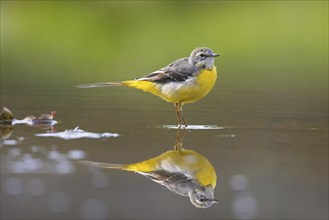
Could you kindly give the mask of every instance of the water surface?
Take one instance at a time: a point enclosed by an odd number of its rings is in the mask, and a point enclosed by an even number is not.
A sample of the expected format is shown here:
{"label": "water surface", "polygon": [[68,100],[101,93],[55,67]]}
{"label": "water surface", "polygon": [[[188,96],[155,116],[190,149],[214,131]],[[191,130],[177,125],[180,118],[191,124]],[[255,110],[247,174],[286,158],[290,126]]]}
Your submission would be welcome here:
{"label": "water surface", "polygon": [[[118,133],[119,137],[104,137],[97,139],[84,138],[69,140],[53,137],[40,137],[35,134],[51,132],[51,129],[43,129],[26,125],[16,125],[11,129],[12,134],[3,141],[1,148],[1,185],[2,215],[5,219],[32,218],[36,219],[101,218],[186,218],[191,219],[210,218],[233,219],[282,217],[289,218],[322,218],[326,217],[328,188],[327,175],[328,132],[325,96],[316,93],[301,95],[300,91],[291,91],[283,97],[280,93],[263,89],[248,90],[219,87],[203,101],[185,106],[185,117],[192,127],[201,129],[188,129],[184,141],[184,147],[196,151],[211,162],[217,173],[217,185],[214,196],[221,202],[205,210],[195,208],[186,197],[180,196],[138,174],[97,168],[91,169],[78,163],[79,159],[110,163],[131,163],[146,160],[173,149],[175,143],[177,130],[169,126],[175,124],[176,116],[172,105],[150,95],[127,88],[108,88],[92,90],[84,90],[68,87],[69,96],[61,92],[30,93],[25,96],[14,94],[4,94],[1,98],[2,102],[13,111],[15,117],[20,119],[30,114],[36,115],[54,110],[58,112],[55,118],[58,122],[53,131],[61,132],[78,126],[85,131],[97,133]],[[205,129],[204,125],[216,126],[220,129]]]}

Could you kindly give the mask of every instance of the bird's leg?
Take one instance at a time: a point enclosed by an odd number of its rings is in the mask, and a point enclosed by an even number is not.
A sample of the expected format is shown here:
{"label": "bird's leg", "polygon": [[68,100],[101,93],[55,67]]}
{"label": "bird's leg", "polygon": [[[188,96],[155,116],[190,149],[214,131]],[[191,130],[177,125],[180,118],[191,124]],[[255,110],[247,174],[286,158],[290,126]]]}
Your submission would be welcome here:
{"label": "bird's leg", "polygon": [[183,104],[182,103],[178,103],[178,111],[180,116],[184,123],[186,129],[187,125],[187,124],[184,117],[183,113],[183,109],[182,108]]}
{"label": "bird's leg", "polygon": [[182,127],[181,126],[180,114],[179,107],[179,103],[174,103],[176,113],[177,117],[178,124],[178,128]]}
{"label": "bird's leg", "polygon": [[185,128],[182,134],[181,132],[181,128],[179,127],[176,135],[176,139],[174,149],[178,151],[181,151],[183,148],[183,141],[187,131]]}
{"label": "bird's leg", "polygon": [[175,144],[174,149],[178,151],[180,151],[182,147],[182,142],[179,140],[181,140],[180,137],[180,132],[181,128],[179,127],[178,126],[178,131],[177,131]]}
{"label": "bird's leg", "polygon": [[185,127],[186,128],[188,126],[185,120],[182,109],[180,112],[180,114],[183,120]]}
{"label": "bird's leg", "polygon": [[177,116],[178,125],[179,129],[182,125],[181,123],[181,119],[182,119],[186,129],[187,125],[187,124],[183,114],[182,103],[174,103],[175,108]]}

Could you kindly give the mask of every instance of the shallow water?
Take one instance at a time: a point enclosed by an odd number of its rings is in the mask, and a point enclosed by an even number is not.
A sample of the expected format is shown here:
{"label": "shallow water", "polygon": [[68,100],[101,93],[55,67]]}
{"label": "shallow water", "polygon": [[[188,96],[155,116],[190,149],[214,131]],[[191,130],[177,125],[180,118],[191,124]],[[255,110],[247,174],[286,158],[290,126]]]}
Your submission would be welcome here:
{"label": "shallow water", "polygon": [[[69,86],[59,90],[45,89],[41,92],[30,90],[23,95],[9,89],[1,95],[1,104],[12,110],[15,118],[20,119],[32,114],[37,115],[55,110],[58,112],[54,119],[59,123],[52,128],[42,128],[25,125],[17,125],[6,129],[7,135],[1,146],[1,215],[3,219],[20,219],[24,218],[37,219],[115,219],[119,218],[152,219],[166,218],[179,219],[215,219],[286,218],[323,219],[327,217],[328,193],[328,126],[326,94],[321,90],[313,89],[309,92],[302,89],[278,90],[260,87],[230,88],[224,85],[216,87],[208,97],[197,103],[184,106],[185,116],[191,129],[187,129],[183,144],[184,148],[193,150],[202,155],[212,164],[217,174],[217,185],[215,189],[215,198],[220,201],[207,209],[196,209],[187,198],[174,193],[164,187],[136,173],[118,170],[112,170],[85,166],[77,161],[82,160],[110,163],[132,163],[147,160],[174,148],[177,130],[174,125],[176,118],[173,106],[153,96],[125,88],[77,89]],[[66,140],[56,137],[42,137],[35,134],[51,132],[61,132],[78,127],[84,131],[100,134],[108,132],[120,134],[116,137],[84,138]]]}

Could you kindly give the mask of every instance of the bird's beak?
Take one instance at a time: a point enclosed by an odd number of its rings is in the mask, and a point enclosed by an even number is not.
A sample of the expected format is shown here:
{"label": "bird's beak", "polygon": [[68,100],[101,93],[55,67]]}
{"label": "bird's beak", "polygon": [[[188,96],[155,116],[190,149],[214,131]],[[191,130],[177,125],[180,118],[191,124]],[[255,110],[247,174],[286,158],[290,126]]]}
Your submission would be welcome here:
{"label": "bird's beak", "polygon": [[214,57],[218,57],[220,55],[218,54],[213,53],[211,56]]}
{"label": "bird's beak", "polygon": [[219,203],[219,200],[218,200],[214,198],[215,199],[208,199],[208,201],[210,201],[214,203]]}

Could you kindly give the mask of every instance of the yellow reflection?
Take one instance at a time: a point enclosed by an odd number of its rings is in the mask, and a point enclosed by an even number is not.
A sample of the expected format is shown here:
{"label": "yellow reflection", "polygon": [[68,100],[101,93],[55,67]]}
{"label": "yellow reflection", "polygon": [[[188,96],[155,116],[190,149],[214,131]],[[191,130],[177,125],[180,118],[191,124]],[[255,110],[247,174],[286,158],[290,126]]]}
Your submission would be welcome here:
{"label": "yellow reflection", "polygon": [[174,146],[174,150],[169,150],[158,156],[144,161],[131,164],[121,164],[103,163],[88,161],[80,161],[81,163],[92,166],[113,169],[117,169],[136,172],[166,187],[170,190],[180,195],[189,197],[192,204],[198,208],[207,208],[218,201],[214,197],[214,189],[216,185],[217,178],[215,170],[211,163],[202,155],[194,151],[183,148],[183,140],[187,130],[182,131],[179,129],[177,133],[176,142]]}

